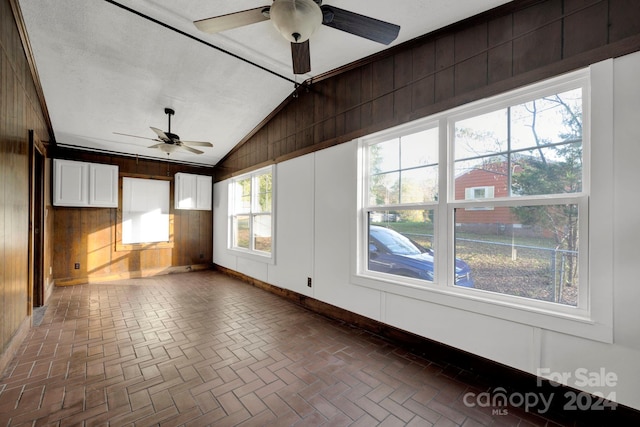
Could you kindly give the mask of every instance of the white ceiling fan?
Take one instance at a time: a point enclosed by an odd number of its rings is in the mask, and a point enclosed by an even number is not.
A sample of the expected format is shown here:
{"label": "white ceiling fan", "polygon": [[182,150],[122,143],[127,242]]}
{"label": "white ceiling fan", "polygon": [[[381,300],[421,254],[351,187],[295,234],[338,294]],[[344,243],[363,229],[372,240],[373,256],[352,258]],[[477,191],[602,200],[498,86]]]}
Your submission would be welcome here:
{"label": "white ceiling fan", "polygon": [[203,151],[193,148],[194,146],[205,147],[213,147],[213,143],[202,141],[182,141],[178,135],[171,132],[171,116],[175,114],[174,110],[170,108],[165,108],[164,111],[168,116],[168,131],[166,132],[154,127],[150,127],[151,130],[156,133],[157,138],[150,138],[115,132],[113,133],[115,134],[150,140],[158,142],[158,143],[150,146],[147,148],[157,149],[167,153],[168,155],[179,150],[184,150],[194,154],[203,154]]}

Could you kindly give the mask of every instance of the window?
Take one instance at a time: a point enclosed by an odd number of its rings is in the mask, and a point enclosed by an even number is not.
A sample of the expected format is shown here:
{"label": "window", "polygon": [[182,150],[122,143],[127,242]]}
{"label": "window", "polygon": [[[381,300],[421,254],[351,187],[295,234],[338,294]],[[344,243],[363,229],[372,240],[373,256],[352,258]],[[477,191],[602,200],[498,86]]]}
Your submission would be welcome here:
{"label": "window", "polygon": [[439,157],[438,128],[433,127],[395,135],[385,136],[379,140],[375,140],[366,145],[367,171],[367,205],[365,211],[367,228],[368,250],[366,263],[368,271],[432,282],[436,274],[433,259],[434,241],[434,209],[438,203],[438,189]]}
{"label": "window", "polygon": [[117,225],[118,237],[116,244],[118,250],[128,250],[173,247],[170,214],[170,181],[158,179],[146,179],[122,177],[121,208]]}
{"label": "window", "polygon": [[[483,187],[471,187],[465,188],[465,200],[473,200],[490,198],[494,198],[494,194],[495,186],[485,186]],[[484,207],[480,207],[466,208],[466,210],[491,210],[494,208],[485,206]]]}
{"label": "window", "polygon": [[493,198],[494,191],[494,187],[493,186],[489,187],[474,187],[465,189],[465,199],[476,199]]}
{"label": "window", "polygon": [[229,245],[230,249],[266,257],[272,257],[273,245],[273,168],[269,167],[235,178],[230,182],[229,193],[231,199],[229,204],[230,210],[229,214],[230,224],[230,240]]}
{"label": "window", "polygon": [[[577,306],[581,291],[579,276],[580,223],[586,212],[587,197],[583,191],[583,90],[582,86],[566,90],[552,88],[529,99],[489,111],[473,111],[449,120],[452,138],[449,142],[453,155],[452,206],[455,220],[454,249],[457,256],[468,260],[472,266],[475,288],[498,293],[573,306]],[[481,185],[493,182],[492,191],[466,185]],[[495,204],[497,198],[507,203]],[[464,204],[456,203],[463,198]]]}
{"label": "window", "polygon": [[516,306],[566,313],[579,309],[582,314],[588,313],[587,253],[588,171],[585,167],[589,148],[587,127],[588,83],[585,72],[575,74],[451,111],[405,126],[361,139],[361,200],[357,276],[378,288],[403,286]]}

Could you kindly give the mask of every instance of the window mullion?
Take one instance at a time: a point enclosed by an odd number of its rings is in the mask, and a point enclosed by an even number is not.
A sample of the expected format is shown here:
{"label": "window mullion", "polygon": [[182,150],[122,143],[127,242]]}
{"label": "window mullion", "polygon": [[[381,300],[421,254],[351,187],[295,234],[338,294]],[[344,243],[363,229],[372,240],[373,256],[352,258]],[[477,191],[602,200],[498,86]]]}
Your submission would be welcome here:
{"label": "window mullion", "polygon": [[439,165],[438,172],[438,204],[437,208],[435,232],[436,236],[436,248],[434,261],[435,265],[436,277],[437,282],[445,285],[450,282],[450,272],[451,268],[448,261],[452,256],[454,244],[451,244],[453,236],[452,228],[450,225],[453,219],[448,207],[449,200],[452,196],[450,193],[451,184],[453,181],[453,151],[449,141],[450,127],[451,126],[446,118],[441,118],[438,124],[438,150]]}
{"label": "window mullion", "polygon": [[507,109],[507,152],[508,150],[507,159],[507,193],[508,197],[512,197],[512,155],[513,157],[512,148],[512,134],[511,115],[512,113],[510,105]]}
{"label": "window mullion", "polygon": [[403,203],[402,196],[402,179],[403,175],[402,154],[402,137],[398,137],[398,163],[399,167],[398,176],[398,203],[401,204]]}
{"label": "window mullion", "polygon": [[250,195],[250,202],[249,225],[249,232],[250,244],[249,246],[251,251],[255,251],[255,245],[254,226],[256,207],[257,202],[256,191],[258,178],[255,174],[251,176]]}

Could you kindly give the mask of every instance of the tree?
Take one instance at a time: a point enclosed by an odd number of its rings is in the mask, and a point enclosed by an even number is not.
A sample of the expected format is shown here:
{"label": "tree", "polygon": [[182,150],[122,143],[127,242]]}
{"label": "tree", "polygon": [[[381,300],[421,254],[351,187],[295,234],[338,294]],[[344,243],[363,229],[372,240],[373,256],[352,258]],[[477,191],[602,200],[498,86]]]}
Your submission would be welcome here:
{"label": "tree", "polygon": [[[536,144],[535,156],[520,155],[516,160],[519,167],[512,177],[512,192],[517,195],[535,195],[573,193],[581,191],[582,187],[582,112],[580,103],[570,103],[559,95],[531,102],[525,105],[530,114],[530,126],[532,135]],[[563,249],[574,252],[578,249],[578,207],[574,205],[552,205],[550,206],[524,206],[511,208],[516,216],[525,224],[535,224],[552,233],[556,244],[556,250]],[[540,107],[547,109],[556,107],[562,118],[562,127],[558,133],[558,140],[552,141],[542,138],[538,132]],[[562,276],[566,285],[572,285],[577,277],[577,261],[575,256],[568,256]]]}

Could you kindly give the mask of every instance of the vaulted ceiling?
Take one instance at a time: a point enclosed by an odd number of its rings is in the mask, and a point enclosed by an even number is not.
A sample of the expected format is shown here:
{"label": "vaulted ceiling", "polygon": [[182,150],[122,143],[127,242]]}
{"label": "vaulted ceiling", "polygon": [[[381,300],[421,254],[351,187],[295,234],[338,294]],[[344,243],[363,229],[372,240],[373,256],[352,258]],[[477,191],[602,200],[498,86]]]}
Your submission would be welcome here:
{"label": "vaulted ceiling", "polygon": [[269,5],[269,0],[19,0],[42,86],[57,145],[165,159],[168,155],[162,151],[150,148],[156,135],[149,127],[169,130],[165,108],[176,110],[171,119],[171,130],[184,140],[212,142],[214,147],[196,147],[205,153],[199,155],[180,150],[169,155],[169,160],[209,165],[214,165],[221,159],[293,92],[296,84],[497,6],[508,2],[504,0],[406,0],[398,2],[378,0],[326,0],[326,4],[399,25],[401,29],[396,40],[389,45],[381,44],[322,25],[310,38],[311,73],[293,75],[290,43],[279,34],[269,20],[213,34],[198,31],[192,21]]}

